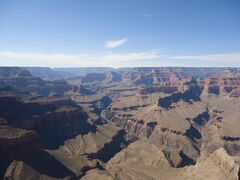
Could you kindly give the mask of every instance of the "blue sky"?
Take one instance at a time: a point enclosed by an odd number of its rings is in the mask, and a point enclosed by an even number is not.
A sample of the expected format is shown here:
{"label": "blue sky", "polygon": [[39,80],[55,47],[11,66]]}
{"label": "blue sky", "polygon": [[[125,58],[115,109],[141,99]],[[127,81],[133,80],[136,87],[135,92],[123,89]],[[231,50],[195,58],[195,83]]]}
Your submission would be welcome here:
{"label": "blue sky", "polygon": [[54,67],[109,66],[113,67],[134,66],[240,66],[240,0],[117,0],[41,0],[37,1],[31,0],[0,0],[0,66],[49,66]]}

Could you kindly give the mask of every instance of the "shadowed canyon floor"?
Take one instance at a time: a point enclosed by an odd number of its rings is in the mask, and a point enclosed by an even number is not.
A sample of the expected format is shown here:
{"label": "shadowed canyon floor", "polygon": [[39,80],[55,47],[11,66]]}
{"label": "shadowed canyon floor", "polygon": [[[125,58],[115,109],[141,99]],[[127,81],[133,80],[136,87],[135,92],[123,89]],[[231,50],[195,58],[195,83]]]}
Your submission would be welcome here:
{"label": "shadowed canyon floor", "polygon": [[238,180],[240,175],[239,171],[240,159],[240,68],[153,68],[149,67],[145,68],[111,69],[107,68],[85,68],[63,69],[6,67],[0,67],[0,179],[81,179],[128,179],[132,180],[149,179],[205,179],[220,180],[231,179]]}

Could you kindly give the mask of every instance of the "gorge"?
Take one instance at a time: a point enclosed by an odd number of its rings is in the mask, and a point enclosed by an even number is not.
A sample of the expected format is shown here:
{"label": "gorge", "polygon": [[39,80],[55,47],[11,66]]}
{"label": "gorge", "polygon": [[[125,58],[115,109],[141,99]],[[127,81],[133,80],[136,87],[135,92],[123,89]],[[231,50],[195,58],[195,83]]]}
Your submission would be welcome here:
{"label": "gorge", "polygon": [[240,68],[202,68],[168,67],[124,68],[115,69],[111,68],[74,68],[55,69],[47,68],[0,67],[0,179],[141,179],[239,179],[240,151],[240,111]]}

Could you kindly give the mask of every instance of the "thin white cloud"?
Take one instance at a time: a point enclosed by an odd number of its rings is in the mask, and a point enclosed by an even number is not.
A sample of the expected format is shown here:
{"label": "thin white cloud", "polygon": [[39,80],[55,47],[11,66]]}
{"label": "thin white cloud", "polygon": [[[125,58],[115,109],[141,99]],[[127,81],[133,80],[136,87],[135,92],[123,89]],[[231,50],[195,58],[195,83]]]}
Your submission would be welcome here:
{"label": "thin white cloud", "polygon": [[105,55],[103,57],[101,57],[107,61],[115,61],[119,62],[130,61],[143,60],[150,59],[154,59],[160,57],[160,56],[157,51],[149,51],[145,52],[125,53],[116,53],[118,54],[114,53]]}
{"label": "thin white cloud", "polygon": [[185,60],[191,60],[207,62],[216,62],[233,63],[240,63],[240,52],[236,52],[238,53],[234,53],[218,54],[201,55],[187,56],[189,55],[183,56],[172,56],[168,57],[168,59]]}
{"label": "thin white cloud", "polygon": [[74,54],[52,53],[35,53],[31,52],[27,53],[22,53],[11,51],[0,51],[0,66],[33,66],[40,67],[38,66],[53,67],[81,67],[85,66],[114,67],[153,66],[240,66],[240,52],[234,53],[222,54],[191,56],[169,56],[166,52],[159,50],[152,50],[148,51],[126,53],[107,53],[81,54]]}
{"label": "thin white cloud", "polygon": [[124,39],[116,40],[111,40],[106,42],[105,47],[108,48],[115,48],[121,46],[126,43],[127,43],[128,39],[127,41],[127,38],[122,38]]}
{"label": "thin white cloud", "polygon": [[40,53],[21,53],[9,51],[0,51],[0,66],[36,66],[59,67],[67,67],[90,66],[108,66],[115,67],[124,66],[124,64],[139,62],[146,60],[152,60],[161,57],[158,51],[151,50],[153,51],[138,52],[128,53],[116,53],[96,54],[92,55],[82,54],[70,54],[54,53],[50,54]]}

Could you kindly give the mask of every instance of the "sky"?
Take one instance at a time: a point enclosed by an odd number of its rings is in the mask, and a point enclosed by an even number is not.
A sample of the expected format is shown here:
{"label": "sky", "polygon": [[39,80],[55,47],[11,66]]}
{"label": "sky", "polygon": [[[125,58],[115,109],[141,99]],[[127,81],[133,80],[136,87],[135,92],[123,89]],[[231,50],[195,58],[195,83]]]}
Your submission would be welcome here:
{"label": "sky", "polygon": [[240,0],[0,0],[0,66],[24,66],[69,67],[124,67],[155,66],[218,67],[240,67]]}

